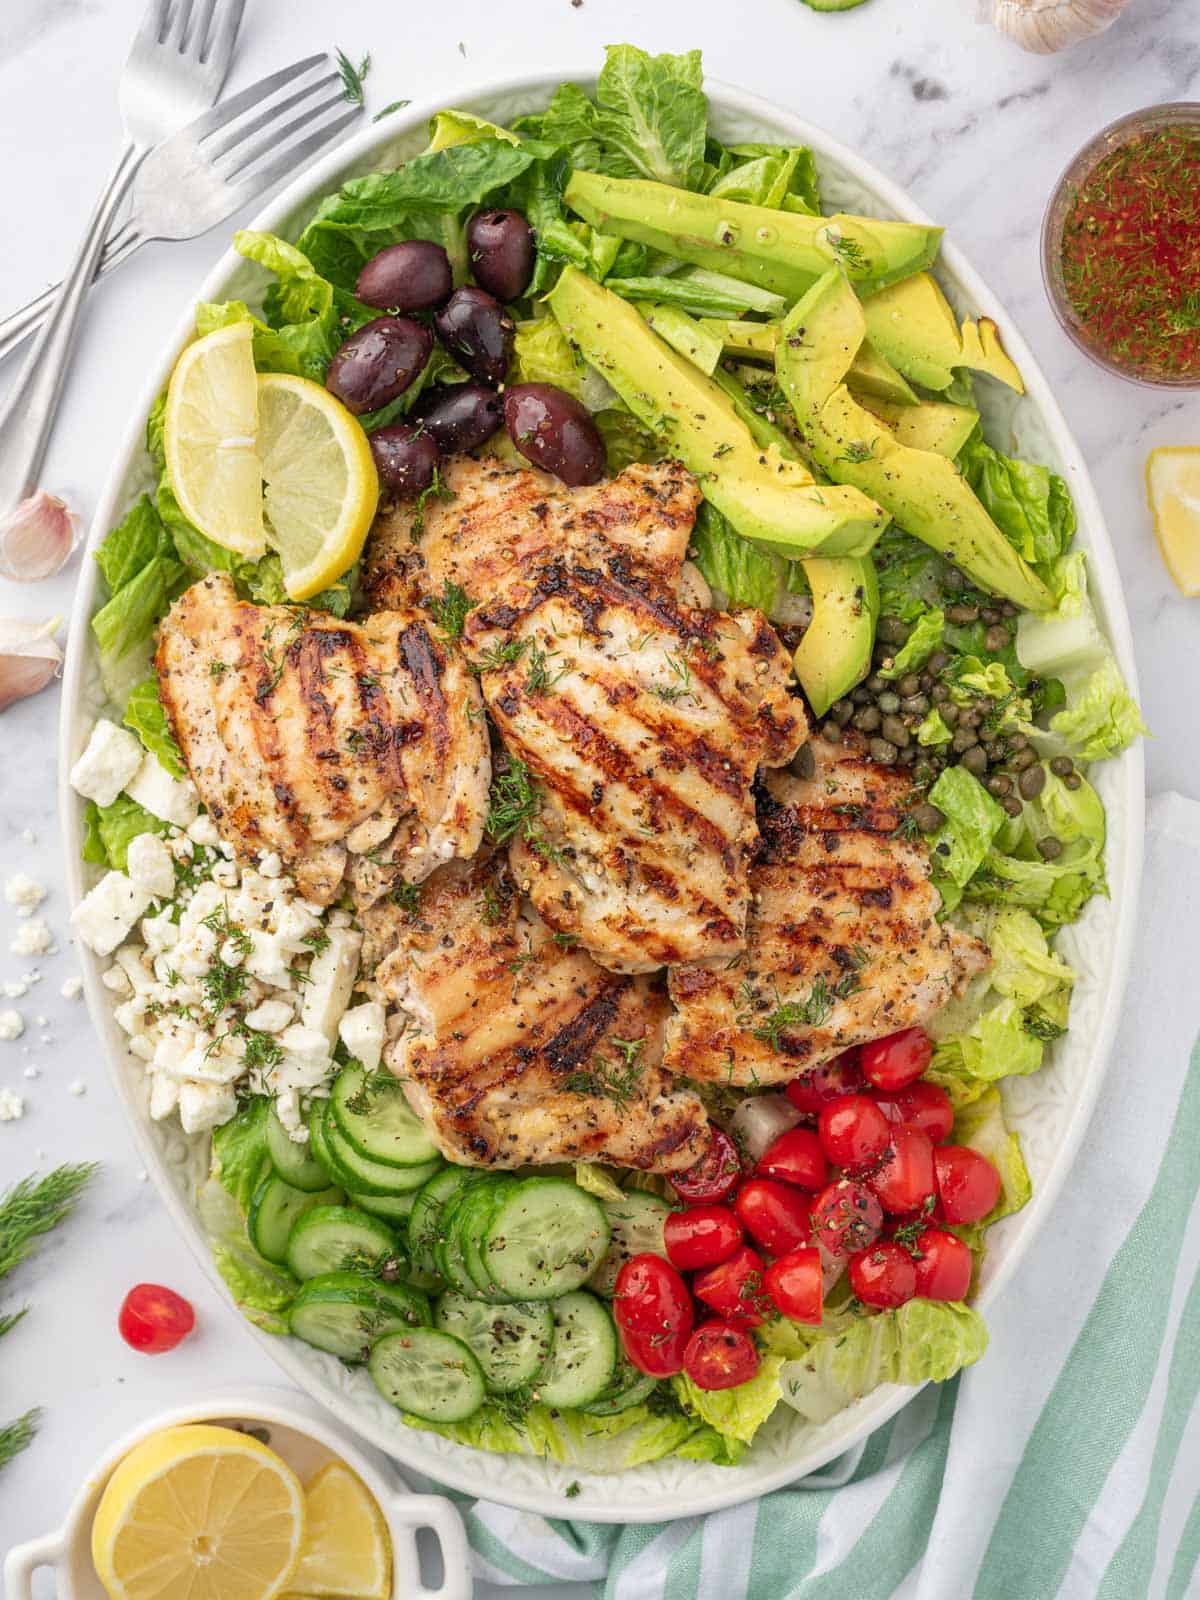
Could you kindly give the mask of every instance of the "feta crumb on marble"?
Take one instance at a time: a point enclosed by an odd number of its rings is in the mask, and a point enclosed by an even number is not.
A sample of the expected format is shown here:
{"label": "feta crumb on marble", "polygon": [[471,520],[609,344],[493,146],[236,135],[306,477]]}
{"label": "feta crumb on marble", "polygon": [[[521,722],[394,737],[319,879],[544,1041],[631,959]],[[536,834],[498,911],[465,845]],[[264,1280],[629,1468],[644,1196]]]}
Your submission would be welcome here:
{"label": "feta crumb on marble", "polygon": [[110,805],[137,774],[143,762],[144,752],[139,739],[131,732],[118,726],[107,719],[101,718],[94,727],[84,751],[71,769],[70,782],[77,793],[103,807]]}
{"label": "feta crumb on marble", "polygon": [[126,871],[131,881],[157,899],[164,899],[173,895],[175,884],[175,870],[169,847],[157,834],[148,832],[132,838],[127,848]]}
{"label": "feta crumb on marble", "polygon": [[27,977],[15,980],[7,980],[0,984],[0,993],[7,999],[21,999],[28,993],[31,986]]}
{"label": "feta crumb on marble", "polygon": [[17,1010],[11,1008],[0,1011],[0,1041],[13,1041],[21,1037],[25,1030],[24,1019]]}
{"label": "feta crumb on marble", "polygon": [[149,906],[151,895],[132,881],[126,874],[111,870],[84,898],[71,914],[71,924],[79,938],[97,954],[108,955],[124,940]]}
{"label": "feta crumb on marble", "polygon": [[76,1000],[81,996],[83,985],[83,978],[78,975],[73,975],[64,980],[60,989],[60,993],[63,998],[69,1000]]}
{"label": "feta crumb on marble", "polygon": [[16,908],[19,916],[26,917],[30,916],[48,895],[44,886],[25,873],[18,872],[6,881],[4,888],[5,900]]}
{"label": "feta crumb on marble", "polygon": [[0,1089],[0,1122],[11,1122],[19,1120],[24,1116],[25,1108],[25,1101],[13,1091],[5,1087]]}
{"label": "feta crumb on marble", "polygon": [[11,953],[22,956],[52,954],[55,948],[53,933],[45,919],[34,916],[24,922],[18,929],[9,946]]}
{"label": "feta crumb on marble", "polygon": [[345,1011],[338,1025],[338,1032],[346,1048],[363,1066],[368,1072],[374,1072],[380,1064],[384,1035],[386,1014],[384,1004],[374,1001],[369,1001]]}
{"label": "feta crumb on marble", "polygon": [[68,1091],[72,1096],[81,1097],[86,1094],[87,1090],[86,1083],[81,1079],[77,1078],[71,1082],[68,1087]]}

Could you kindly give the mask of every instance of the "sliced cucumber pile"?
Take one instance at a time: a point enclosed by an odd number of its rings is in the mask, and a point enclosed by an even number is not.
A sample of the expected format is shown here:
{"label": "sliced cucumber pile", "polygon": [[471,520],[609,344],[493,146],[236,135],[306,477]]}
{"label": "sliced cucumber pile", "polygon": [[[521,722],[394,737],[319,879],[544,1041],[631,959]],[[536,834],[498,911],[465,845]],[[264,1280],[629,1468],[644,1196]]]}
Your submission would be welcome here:
{"label": "sliced cucumber pile", "polygon": [[565,1179],[533,1177],[518,1181],[491,1212],[482,1249],[483,1268],[500,1293],[513,1300],[551,1300],[579,1288],[595,1270],[610,1243],[610,1225],[598,1200]]}
{"label": "sliced cucumber pile", "polygon": [[404,1260],[393,1232],[383,1221],[355,1208],[341,1205],[318,1205],[307,1210],[292,1227],[287,1243],[286,1259],[289,1270],[302,1281],[335,1271],[356,1272],[369,1277],[375,1275],[386,1265],[404,1266]]}
{"label": "sliced cucumber pile", "polygon": [[559,1408],[577,1408],[589,1405],[604,1393],[613,1379],[618,1357],[618,1339],[612,1316],[604,1302],[584,1291],[567,1293],[553,1303],[554,1338],[549,1360],[537,1386],[539,1399],[548,1406]]}
{"label": "sliced cucumber pile", "polygon": [[465,1343],[478,1360],[488,1392],[507,1393],[534,1382],[545,1366],[554,1341],[555,1321],[551,1307],[546,1302],[492,1306],[450,1291],[440,1297],[434,1309],[435,1326]]}
{"label": "sliced cucumber pile", "polygon": [[421,1328],[385,1336],[373,1345],[368,1360],[368,1370],[380,1393],[398,1408],[431,1422],[458,1422],[472,1415],[484,1401],[486,1390],[480,1364],[466,1344],[452,1335],[433,1329]]}
{"label": "sliced cucumber pile", "polygon": [[371,1162],[404,1167],[421,1166],[438,1158],[438,1152],[424,1125],[409,1106],[400,1081],[387,1074],[368,1075],[363,1068],[356,1066],[342,1071],[334,1083],[329,1103],[338,1135],[361,1157]]}
{"label": "sliced cucumber pile", "polygon": [[433,1321],[426,1296],[404,1284],[388,1285],[348,1272],[333,1272],[308,1280],[296,1296],[288,1316],[291,1333],[311,1345],[350,1363],[364,1361],[372,1344],[381,1337],[416,1326],[428,1326]]}
{"label": "sliced cucumber pile", "polygon": [[290,1236],[297,1221],[314,1208],[334,1208],[344,1197],[340,1189],[325,1187],[319,1192],[308,1192],[290,1185],[277,1175],[270,1175],[260,1184],[250,1203],[247,1221],[247,1231],[251,1242],[259,1253],[272,1263],[281,1264],[286,1261]]}

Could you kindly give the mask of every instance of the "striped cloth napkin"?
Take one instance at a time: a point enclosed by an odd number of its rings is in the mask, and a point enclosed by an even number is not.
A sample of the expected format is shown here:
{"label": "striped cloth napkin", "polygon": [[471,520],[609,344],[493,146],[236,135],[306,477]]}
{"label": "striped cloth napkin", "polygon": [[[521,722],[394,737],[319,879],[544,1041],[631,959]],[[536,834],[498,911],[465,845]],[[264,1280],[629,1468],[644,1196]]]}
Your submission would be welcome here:
{"label": "striped cloth napkin", "polygon": [[573,1592],[613,1600],[1179,1600],[1200,1595],[1200,1205],[1200,804],[1169,794],[1151,806],[1141,927],[1122,1030],[1094,1120],[1074,1170],[1035,1248],[990,1314],[991,1346],[984,1359],[948,1385],[928,1387],[848,1460],[762,1500],[700,1519],[629,1528],[554,1522],[480,1501],[465,1508],[479,1578],[509,1586],[578,1585]]}

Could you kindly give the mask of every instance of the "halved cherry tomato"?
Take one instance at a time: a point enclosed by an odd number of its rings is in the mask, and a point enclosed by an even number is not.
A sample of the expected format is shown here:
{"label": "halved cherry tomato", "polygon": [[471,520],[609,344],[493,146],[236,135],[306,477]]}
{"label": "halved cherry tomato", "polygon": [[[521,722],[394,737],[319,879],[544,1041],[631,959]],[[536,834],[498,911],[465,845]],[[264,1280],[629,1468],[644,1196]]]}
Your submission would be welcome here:
{"label": "halved cherry tomato", "polygon": [[811,1197],[791,1186],[766,1179],[754,1178],[743,1183],[734,1201],[735,1210],[739,1219],[756,1242],[772,1255],[779,1255],[811,1240],[810,1211]]}
{"label": "halved cherry tomato", "polygon": [[192,1304],[168,1287],[142,1282],[129,1291],[121,1306],[118,1321],[119,1332],[127,1344],[135,1350],[148,1354],[163,1353],[176,1347],[192,1330],[195,1324],[195,1314]]}
{"label": "halved cherry tomato", "polygon": [[757,1326],[771,1314],[772,1307],[763,1287],[765,1267],[761,1256],[748,1246],[743,1246],[727,1260],[694,1276],[691,1289],[697,1298],[726,1318],[747,1326]]}
{"label": "halved cherry tomato", "polygon": [[710,1203],[722,1200],[736,1187],[741,1175],[741,1163],[735,1144],[724,1131],[714,1127],[710,1144],[704,1155],[691,1167],[682,1172],[669,1175],[669,1180],[679,1195],[688,1203]]}
{"label": "halved cherry tomato", "polygon": [[932,1042],[922,1028],[913,1027],[867,1043],[861,1047],[861,1069],[868,1081],[881,1090],[892,1091],[905,1087],[920,1078],[932,1056]]}
{"label": "halved cherry tomato", "polygon": [[920,1080],[904,1088],[894,1091],[876,1093],[875,1100],[884,1116],[892,1123],[907,1123],[921,1128],[936,1146],[949,1136],[953,1123],[953,1109],[948,1095],[940,1086]]}
{"label": "halved cherry tomato", "polygon": [[823,1313],[823,1274],[820,1253],[816,1246],[807,1246],[791,1251],[780,1257],[767,1268],[764,1281],[767,1292],[776,1308],[784,1315],[795,1320],[815,1325],[820,1324]]}
{"label": "halved cherry tomato", "polygon": [[737,1386],[754,1377],[758,1373],[759,1360],[753,1341],[745,1330],[726,1321],[714,1319],[700,1325],[691,1336],[683,1355],[683,1368],[688,1377],[700,1388],[706,1390],[720,1390]]}
{"label": "halved cherry tomato", "polygon": [[828,1186],[816,1197],[811,1210],[812,1236],[834,1257],[846,1257],[870,1245],[878,1235],[883,1223],[883,1212],[878,1199],[871,1189],[851,1180],[843,1179]]}
{"label": "halved cherry tomato", "polygon": [[653,1334],[622,1328],[618,1329],[622,1347],[629,1361],[646,1375],[658,1378],[670,1377],[682,1371],[684,1354],[691,1335],[690,1321],[688,1328],[671,1333]]}
{"label": "halved cherry tomato", "polygon": [[757,1164],[756,1171],[760,1176],[785,1182],[813,1191],[820,1189],[827,1182],[827,1165],[820,1141],[810,1128],[794,1128],[785,1132],[773,1141]]}
{"label": "halved cherry tomato", "polygon": [[916,1293],[916,1274],[913,1259],[904,1247],[892,1241],[881,1240],[868,1249],[851,1257],[848,1269],[849,1282],[854,1293],[864,1304],[881,1308],[896,1307],[913,1298]]}
{"label": "halved cherry tomato", "polygon": [[671,1213],[664,1223],[664,1241],[667,1255],[672,1264],[682,1272],[714,1265],[729,1258],[743,1241],[743,1228],[734,1213],[727,1206],[703,1205]]}
{"label": "halved cherry tomato", "polygon": [[692,1303],[687,1287],[676,1269],[659,1255],[647,1252],[634,1256],[623,1265],[616,1280],[613,1303],[613,1315],[619,1327],[636,1333],[659,1338],[679,1333],[690,1333],[694,1321]]}
{"label": "halved cherry tomato", "polygon": [[787,1084],[785,1090],[788,1098],[797,1109],[809,1115],[816,1115],[827,1102],[843,1094],[856,1092],[864,1086],[865,1081],[860,1066],[858,1048],[853,1048],[835,1057],[801,1073]]}
{"label": "halved cherry tomato", "polygon": [[919,1235],[913,1248],[917,1295],[924,1298],[953,1301],[962,1300],[968,1292],[972,1273],[972,1260],[969,1248],[963,1241],[945,1230],[928,1228]]}
{"label": "halved cherry tomato", "polygon": [[867,1180],[886,1212],[896,1216],[919,1211],[928,1198],[935,1193],[934,1148],[928,1136],[918,1128],[907,1125],[891,1127],[891,1146],[883,1161]]}
{"label": "halved cherry tomato", "polygon": [[988,1159],[969,1147],[950,1145],[943,1145],[934,1152],[937,1188],[946,1221],[953,1223],[965,1223],[978,1220],[987,1215],[997,1203],[1001,1190],[1001,1180],[998,1171]]}
{"label": "halved cherry tomato", "polygon": [[888,1150],[891,1131],[886,1117],[874,1100],[864,1094],[842,1096],[826,1105],[821,1111],[818,1123],[820,1145],[830,1162],[852,1175],[866,1171],[878,1164]]}

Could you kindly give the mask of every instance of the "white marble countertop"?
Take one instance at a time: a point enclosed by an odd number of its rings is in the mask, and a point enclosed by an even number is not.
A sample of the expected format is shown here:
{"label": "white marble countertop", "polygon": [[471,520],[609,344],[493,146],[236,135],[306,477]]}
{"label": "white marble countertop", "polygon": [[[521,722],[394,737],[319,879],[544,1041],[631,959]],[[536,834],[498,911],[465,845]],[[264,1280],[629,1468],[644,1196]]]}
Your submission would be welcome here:
{"label": "white marble countertop", "polygon": [[[368,86],[375,107],[406,96],[457,93],[496,75],[597,63],[603,44],[627,38],[653,49],[703,48],[708,72],[792,107],[866,153],[939,219],[984,273],[1034,345],[1094,472],[1118,554],[1134,628],[1145,714],[1155,736],[1148,747],[1149,788],[1200,796],[1200,741],[1195,737],[1200,605],[1177,596],[1155,550],[1141,482],[1146,453],[1157,444],[1200,443],[1200,399],[1132,387],[1087,365],[1057,328],[1042,292],[1036,246],[1042,211],[1056,175],[1086,138],[1115,116],[1156,101],[1200,97],[1200,45],[1187,4],[1137,0],[1111,33],[1058,58],[1026,56],[974,21],[971,0],[877,0],[845,16],[817,16],[795,0],[743,0],[735,7],[668,0],[513,0],[504,8],[474,0],[385,8],[373,0],[340,0],[335,19],[321,0],[249,0],[232,86],[313,51],[339,45],[374,58]],[[54,808],[56,694],[52,690],[0,718],[0,879],[27,870],[51,891],[43,909],[61,942],[58,952],[35,963],[8,953],[19,918],[0,902],[0,982],[38,967],[43,977],[18,1004],[28,1025],[19,1043],[0,1043],[0,1083],[27,1097],[26,1118],[0,1127],[0,1184],[63,1160],[100,1159],[104,1170],[75,1223],[53,1238],[3,1299],[29,1300],[33,1311],[3,1345],[0,1417],[46,1406],[38,1441],[5,1475],[0,1498],[0,1550],[53,1526],[92,1459],[117,1432],[182,1395],[235,1382],[278,1382],[280,1377],[183,1248],[143,1173],[110,1091],[82,1003],[60,995],[73,963]],[[118,139],[115,82],[144,0],[5,0],[0,9],[0,168],[5,219],[0,264],[0,308],[19,303],[56,275],[107,172]],[[204,240],[151,248],[93,294],[82,342],[43,479],[89,516],[142,377],[228,233]],[[116,1310],[127,1288],[142,1278],[170,1283],[197,1305],[198,1331],[174,1354],[154,1361],[129,1352],[117,1337]],[[46,617],[69,610],[79,559],[53,582],[27,588],[0,582],[0,614]]]}

